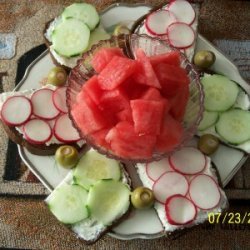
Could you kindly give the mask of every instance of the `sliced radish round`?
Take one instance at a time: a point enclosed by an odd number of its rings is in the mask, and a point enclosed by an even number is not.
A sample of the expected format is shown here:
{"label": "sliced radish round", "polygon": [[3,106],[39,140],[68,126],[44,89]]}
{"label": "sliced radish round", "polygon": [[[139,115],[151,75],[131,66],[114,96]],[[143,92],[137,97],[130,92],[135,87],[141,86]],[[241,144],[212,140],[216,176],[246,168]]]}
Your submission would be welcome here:
{"label": "sliced radish round", "polygon": [[197,207],[207,210],[207,209],[211,209],[215,207],[219,204],[221,195],[218,185],[214,179],[211,176],[203,174],[201,174],[196,176],[191,180],[189,188],[189,194],[191,199]]}
{"label": "sliced radish round", "polygon": [[169,223],[173,225],[184,225],[190,223],[196,218],[197,212],[196,206],[195,206],[193,202],[184,196],[180,195],[173,195],[166,200],[165,207],[166,216],[167,218]]}
{"label": "sliced radish round", "polygon": [[43,144],[50,140],[52,136],[52,132],[51,128],[47,122],[43,120],[37,119],[33,119],[29,121],[23,126],[24,135],[27,141],[28,141],[33,144]]}
{"label": "sliced radish round", "polygon": [[157,201],[163,204],[165,204],[167,198],[168,198],[173,195],[179,194],[184,195],[186,195],[188,191],[188,182],[187,180],[182,174],[175,172],[170,171],[165,173],[158,178],[155,182],[152,189],[155,197]]}
{"label": "sliced radish round", "polygon": [[202,172],[206,166],[206,158],[204,154],[199,150],[193,147],[184,147],[169,157],[169,161],[172,168],[178,172],[184,174],[196,174]]}
{"label": "sliced radish round", "polygon": [[52,98],[54,91],[50,89],[43,88],[36,91],[35,91],[31,97],[31,101],[33,106],[33,112],[35,116],[39,118],[48,120],[53,119],[58,116],[60,112],[55,106],[53,103],[53,98]]}
{"label": "sliced radish round", "polygon": [[169,163],[168,158],[167,158],[162,159],[162,160],[149,163],[146,166],[146,171],[147,175],[152,181],[156,181],[162,174],[166,172],[173,171]]}
{"label": "sliced radish round", "polygon": [[66,143],[70,143],[78,141],[80,138],[78,131],[74,128],[68,114],[64,114],[57,118],[57,119],[54,126],[54,134],[57,139],[62,142]]}
{"label": "sliced radish round", "polygon": [[56,89],[53,94],[53,102],[55,106],[60,112],[67,113],[68,111],[68,109],[66,103],[66,89],[68,88],[64,87],[59,87],[61,88]]}
{"label": "sliced radish round", "polygon": [[9,98],[4,102],[4,103],[1,110],[1,117],[4,123],[5,123],[10,126],[18,126],[23,124],[30,119],[30,118],[32,114],[32,107],[31,103],[29,99],[23,96],[13,96]]}
{"label": "sliced radish round", "polygon": [[147,29],[151,34],[156,35],[162,35],[166,34],[167,27],[171,24],[177,21],[174,15],[170,11],[166,10],[158,10],[160,11],[156,11],[147,16],[145,23],[145,25]]}
{"label": "sliced radish round", "polygon": [[195,39],[195,34],[193,29],[188,24],[181,22],[175,22],[168,26],[167,31],[168,39],[171,46],[181,49],[182,48],[186,48],[190,47],[193,43]]}
{"label": "sliced radish round", "polygon": [[176,0],[174,1],[173,1],[169,4],[167,9],[173,13],[176,17],[178,21],[183,22],[190,25],[191,24],[194,22],[196,14],[192,6],[188,1],[182,0]]}

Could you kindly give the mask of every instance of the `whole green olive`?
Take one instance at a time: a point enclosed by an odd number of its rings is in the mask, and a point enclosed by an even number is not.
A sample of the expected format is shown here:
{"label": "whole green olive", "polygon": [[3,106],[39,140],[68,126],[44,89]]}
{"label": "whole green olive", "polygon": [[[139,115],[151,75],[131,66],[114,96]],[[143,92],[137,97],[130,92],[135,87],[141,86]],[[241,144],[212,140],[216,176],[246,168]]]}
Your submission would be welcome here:
{"label": "whole green olive", "polygon": [[56,86],[61,86],[65,84],[67,79],[67,74],[64,68],[60,67],[56,67],[52,68],[49,72],[48,77],[48,83],[49,83]]}
{"label": "whole green olive", "polygon": [[113,35],[116,36],[123,34],[130,34],[130,30],[128,29],[129,28],[123,25],[117,25],[114,30]]}
{"label": "whole green olive", "polygon": [[215,54],[211,51],[206,50],[202,50],[197,52],[196,53],[194,56],[194,64],[200,68],[205,69],[206,69],[213,65],[216,59],[216,58]]}
{"label": "whole green olive", "polygon": [[64,146],[60,146],[56,151],[55,156],[56,161],[60,166],[64,168],[69,169],[75,166],[78,161],[78,152],[76,148],[72,146],[66,145],[62,145]]}
{"label": "whole green olive", "polygon": [[132,192],[131,197],[131,201],[134,207],[140,209],[148,208],[152,206],[154,202],[154,196],[152,190],[149,189],[145,187],[138,187]]}
{"label": "whole green olive", "polygon": [[212,154],[218,149],[219,145],[219,139],[215,136],[211,134],[205,134],[200,137],[198,141],[198,149],[202,152],[207,155],[211,155]]}

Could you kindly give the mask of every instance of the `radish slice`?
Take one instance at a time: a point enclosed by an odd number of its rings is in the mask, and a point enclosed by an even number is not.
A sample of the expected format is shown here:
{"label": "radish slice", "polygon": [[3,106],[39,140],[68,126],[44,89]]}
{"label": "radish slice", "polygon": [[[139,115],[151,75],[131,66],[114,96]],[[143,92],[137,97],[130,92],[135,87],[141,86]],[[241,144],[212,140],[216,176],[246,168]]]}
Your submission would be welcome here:
{"label": "radish slice", "polygon": [[178,21],[183,22],[190,25],[191,24],[194,22],[196,14],[192,6],[188,1],[182,0],[176,0],[174,1],[173,1],[169,4],[168,9],[170,11],[175,15]]}
{"label": "radish slice", "polygon": [[54,126],[54,134],[57,139],[62,142],[66,143],[70,143],[78,141],[80,138],[78,131],[74,128],[68,114],[64,114],[57,118],[57,119]]}
{"label": "radish slice", "polygon": [[146,171],[147,175],[152,181],[156,181],[162,174],[166,172],[173,171],[169,163],[168,158],[165,158],[159,161],[148,163],[146,166]]}
{"label": "radish slice", "polygon": [[158,10],[160,11],[156,11],[147,16],[145,23],[145,25],[147,29],[151,34],[156,35],[162,35],[166,34],[167,27],[171,24],[177,21],[176,20],[175,16],[169,11],[167,10]]}
{"label": "radish slice", "polygon": [[196,218],[197,212],[197,211],[196,207],[192,201],[185,197],[181,195],[175,195],[170,197],[169,197],[166,202],[165,207],[166,216],[167,218],[169,223],[173,225],[184,225],[190,223]]}
{"label": "radish slice", "polygon": [[32,107],[31,103],[29,99],[23,96],[12,96],[5,101],[2,107],[1,113],[1,117],[4,123],[5,123],[10,126],[18,126],[23,124],[30,119],[30,117],[32,114]]}
{"label": "radish slice", "polygon": [[60,112],[55,106],[53,103],[53,101],[52,97],[54,92],[53,90],[44,88],[45,89],[40,89],[33,93],[32,97],[31,95],[31,100],[33,107],[33,111],[34,115],[42,119],[44,119],[48,120],[53,119],[58,116]]}
{"label": "radish slice", "polygon": [[206,158],[204,154],[200,151],[197,149],[193,147],[185,147],[180,150],[176,152],[172,155],[169,157],[169,161],[172,168],[178,172],[184,174],[196,174],[201,172],[205,169],[206,165]]}
{"label": "radish slice", "polygon": [[215,207],[219,204],[221,195],[218,185],[214,179],[211,176],[203,174],[201,174],[196,176],[191,180],[189,189],[189,193],[190,197],[196,206],[200,208],[205,210],[214,208]]}
{"label": "radish slice", "polygon": [[173,172],[169,171],[171,172],[167,172],[160,176],[154,184],[153,187],[153,192],[155,197],[157,201],[163,204],[165,204],[167,198],[168,198],[173,195],[180,194],[185,196],[187,194],[188,190],[188,182],[186,178],[182,175],[176,172]]}
{"label": "radish slice", "polygon": [[168,26],[167,31],[167,33],[170,45],[177,48],[186,48],[190,47],[193,43],[195,39],[195,33],[194,31],[188,24],[180,22],[175,22]]}
{"label": "radish slice", "polygon": [[61,88],[56,89],[53,94],[53,102],[55,106],[60,112],[67,113],[68,111],[68,109],[66,103],[66,89],[68,88],[64,87],[59,87]]}
{"label": "radish slice", "polygon": [[43,120],[37,119],[32,119],[25,124],[23,128],[25,139],[26,137],[26,140],[33,144],[43,144],[50,140],[52,135],[52,131],[51,128],[47,122]]}

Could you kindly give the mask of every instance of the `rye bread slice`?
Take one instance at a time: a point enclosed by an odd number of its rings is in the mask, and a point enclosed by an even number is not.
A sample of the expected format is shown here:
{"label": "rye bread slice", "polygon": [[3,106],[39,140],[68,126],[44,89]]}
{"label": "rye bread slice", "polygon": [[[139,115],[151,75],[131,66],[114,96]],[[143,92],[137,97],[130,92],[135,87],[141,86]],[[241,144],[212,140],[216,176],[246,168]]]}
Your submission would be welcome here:
{"label": "rye bread slice", "polygon": [[[1,121],[3,127],[9,138],[15,143],[26,148],[30,153],[37,155],[43,156],[54,155],[58,147],[62,146],[64,144],[54,144],[48,145],[48,146],[44,144],[40,145],[32,144],[23,138],[23,135],[17,131],[15,127],[11,127],[7,125],[3,122]],[[79,152],[81,148],[75,143],[67,144],[67,145],[71,145],[75,147]]]}

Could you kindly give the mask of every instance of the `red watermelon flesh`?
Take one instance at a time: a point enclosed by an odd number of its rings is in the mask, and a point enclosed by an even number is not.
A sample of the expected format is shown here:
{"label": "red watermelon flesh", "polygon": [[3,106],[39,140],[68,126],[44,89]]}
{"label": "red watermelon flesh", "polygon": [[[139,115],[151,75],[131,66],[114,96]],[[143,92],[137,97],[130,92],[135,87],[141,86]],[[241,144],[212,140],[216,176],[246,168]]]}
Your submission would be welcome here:
{"label": "red watermelon flesh", "polygon": [[134,100],[130,101],[130,105],[132,110],[132,115],[134,123],[135,128],[135,132],[139,134],[150,134],[155,135],[160,134],[160,130],[163,119],[163,117],[165,113],[165,108],[166,104],[165,101],[151,101],[147,100],[137,99],[138,100]]}
{"label": "red watermelon flesh", "polygon": [[122,49],[118,48],[101,48],[100,50],[95,53],[93,58],[92,59],[92,65],[96,72],[99,73],[101,72],[112,59],[115,56],[125,57],[125,55],[123,53]]}
{"label": "red watermelon flesh", "polygon": [[114,56],[110,62],[107,65],[101,72],[98,76],[98,79],[100,87],[105,90],[111,90],[117,87],[125,81],[134,72],[137,67],[137,61],[126,58],[115,56]]}
{"label": "red watermelon flesh", "polygon": [[121,122],[117,124],[115,128],[113,128],[107,140],[110,141],[112,151],[117,155],[123,157],[133,159],[138,159],[151,158],[152,156],[153,150],[155,143],[156,137],[151,135],[145,135],[139,136],[134,130],[134,128],[132,124],[128,122]]}
{"label": "red watermelon flesh", "polygon": [[85,82],[82,88],[88,95],[96,104],[99,104],[101,96],[103,91],[100,87],[98,81],[98,79],[96,75],[92,76],[87,82]]}
{"label": "red watermelon flesh", "polygon": [[119,111],[116,115],[117,119],[120,121],[127,121],[133,123],[132,111],[130,107],[129,108]]}
{"label": "red watermelon flesh", "polygon": [[170,105],[170,113],[176,120],[181,121],[183,120],[185,114],[186,108],[188,102],[189,96],[189,86],[187,85],[183,85],[182,87],[176,95],[176,96],[173,97],[169,99]]}
{"label": "red watermelon flesh", "polygon": [[103,129],[101,130],[100,130],[91,134],[91,137],[95,144],[97,144],[99,146],[110,149],[110,145],[105,139],[107,135],[110,130],[111,129]]}
{"label": "red watermelon flesh", "polygon": [[153,67],[159,64],[164,63],[176,66],[180,66],[180,52],[178,51],[172,51],[170,52],[169,52],[162,54],[149,57],[150,63],[151,63]]}
{"label": "red watermelon flesh", "polygon": [[77,98],[77,102],[76,104],[72,109],[71,113],[75,121],[80,129],[87,135],[94,132],[99,130],[105,128],[112,126],[112,120],[107,118],[91,99],[84,91],[81,91]]}
{"label": "red watermelon flesh", "polygon": [[160,101],[162,100],[162,98],[161,94],[159,90],[153,87],[149,87],[146,92],[142,95],[141,99],[147,100]]}
{"label": "red watermelon flesh", "polygon": [[184,132],[181,123],[174,119],[171,115],[167,114],[164,119],[163,124],[161,130],[161,134],[157,136],[156,146],[156,150],[159,152],[167,152],[172,150],[180,143]]}
{"label": "red watermelon flesh", "polygon": [[148,57],[146,56],[145,52],[141,49],[137,49],[136,53],[136,57],[140,64],[142,65],[143,73],[145,77],[145,82],[141,84],[143,84],[157,88],[161,89],[161,86],[156,75]]}

